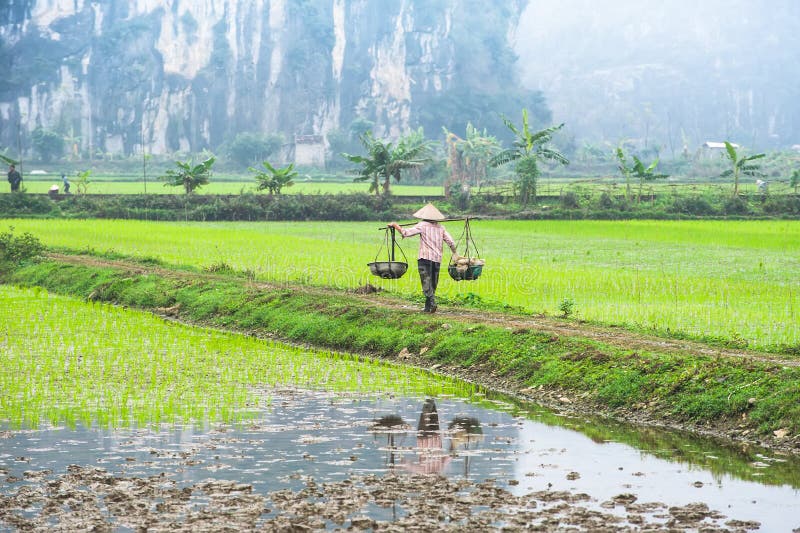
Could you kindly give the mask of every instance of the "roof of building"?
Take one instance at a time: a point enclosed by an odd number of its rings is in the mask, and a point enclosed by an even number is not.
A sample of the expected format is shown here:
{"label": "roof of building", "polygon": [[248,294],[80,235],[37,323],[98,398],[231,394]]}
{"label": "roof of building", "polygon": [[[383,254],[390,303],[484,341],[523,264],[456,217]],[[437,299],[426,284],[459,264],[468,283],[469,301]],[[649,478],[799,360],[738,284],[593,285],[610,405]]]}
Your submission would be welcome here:
{"label": "roof of building", "polygon": [[[725,149],[725,143],[723,142],[718,142],[708,141],[703,144],[703,147],[707,148],[716,149]],[[735,148],[739,148],[739,145],[735,143],[729,143]]]}

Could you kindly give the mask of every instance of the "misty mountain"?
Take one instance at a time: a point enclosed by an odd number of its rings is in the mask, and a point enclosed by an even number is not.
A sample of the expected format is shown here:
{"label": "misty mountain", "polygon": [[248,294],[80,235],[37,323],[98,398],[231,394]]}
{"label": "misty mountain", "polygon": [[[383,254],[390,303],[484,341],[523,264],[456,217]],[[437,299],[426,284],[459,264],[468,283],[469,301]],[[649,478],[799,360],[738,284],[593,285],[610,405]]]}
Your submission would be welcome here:
{"label": "misty mountain", "polygon": [[539,124],[551,119],[540,92],[522,88],[511,42],[525,2],[514,0],[487,3],[480,0],[174,0],[159,2],[148,0],[9,0],[0,4],[0,147],[26,147],[32,131],[39,127],[58,133],[81,152],[120,154],[190,152],[214,150],[239,132],[280,133],[290,143],[296,135],[323,136],[336,131],[348,132],[353,124],[373,124],[377,135],[396,136],[420,125],[431,138],[441,134],[441,127],[463,132],[468,120],[481,129],[504,130],[499,113],[517,116],[523,106],[530,108]]}
{"label": "misty mountain", "polygon": [[521,18],[516,48],[527,87],[543,90],[556,122],[566,121],[569,132],[580,142],[616,144],[630,139],[641,148],[660,147],[663,155],[680,154],[685,143],[691,152],[706,140],[730,140],[754,149],[781,148],[800,143],[800,62],[795,58],[800,47],[800,3],[795,0],[667,0],[615,0],[600,2],[589,0],[531,1]]}

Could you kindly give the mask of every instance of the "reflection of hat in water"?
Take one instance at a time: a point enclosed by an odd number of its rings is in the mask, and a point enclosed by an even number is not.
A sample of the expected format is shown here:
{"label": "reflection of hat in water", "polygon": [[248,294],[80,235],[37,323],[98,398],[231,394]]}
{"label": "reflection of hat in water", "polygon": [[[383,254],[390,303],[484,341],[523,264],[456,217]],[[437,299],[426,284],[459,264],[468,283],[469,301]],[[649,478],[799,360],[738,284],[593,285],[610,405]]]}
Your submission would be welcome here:
{"label": "reflection of hat in water", "polygon": [[442,221],[446,218],[432,203],[428,203],[423,207],[413,214],[413,217],[424,220],[435,221]]}

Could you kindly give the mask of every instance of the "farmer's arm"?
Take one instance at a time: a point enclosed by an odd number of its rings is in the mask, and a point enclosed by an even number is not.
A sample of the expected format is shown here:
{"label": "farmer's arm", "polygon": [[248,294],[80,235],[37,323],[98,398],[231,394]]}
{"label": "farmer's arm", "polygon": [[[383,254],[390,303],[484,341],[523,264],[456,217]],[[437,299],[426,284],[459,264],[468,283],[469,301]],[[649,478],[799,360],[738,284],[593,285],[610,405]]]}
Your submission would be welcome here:
{"label": "farmer's arm", "polygon": [[420,234],[421,230],[418,224],[408,229],[405,229],[395,222],[390,223],[386,226],[393,228],[398,231],[404,238]]}
{"label": "farmer's arm", "polygon": [[457,255],[457,252],[456,245],[452,237],[447,231],[445,228],[443,235],[443,238],[444,242],[448,244],[449,247],[454,255]]}

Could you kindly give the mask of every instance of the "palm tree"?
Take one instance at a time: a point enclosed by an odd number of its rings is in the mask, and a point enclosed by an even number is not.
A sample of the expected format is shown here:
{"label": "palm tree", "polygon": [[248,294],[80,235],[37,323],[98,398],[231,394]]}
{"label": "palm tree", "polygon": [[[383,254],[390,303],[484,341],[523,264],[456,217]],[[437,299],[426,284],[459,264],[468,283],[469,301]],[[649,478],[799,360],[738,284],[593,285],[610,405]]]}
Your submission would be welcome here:
{"label": "palm tree", "polygon": [[733,177],[734,181],[733,197],[738,196],[739,180],[741,175],[753,176],[754,177],[763,175],[758,164],[753,164],[752,161],[765,157],[766,153],[761,153],[749,156],[741,156],[730,142],[725,141],[726,153],[732,167],[720,174],[720,177]]}
{"label": "palm tree", "polygon": [[490,166],[500,166],[512,162],[516,162],[515,171],[518,178],[519,196],[521,205],[527,205],[530,200],[536,201],[537,183],[540,173],[537,162],[541,159],[555,161],[564,165],[569,164],[569,160],[557,150],[544,146],[552,140],[552,134],[564,127],[564,123],[534,132],[530,130],[527,108],[522,110],[522,127],[518,128],[508,119],[504,115],[502,119],[505,125],[516,137],[512,148],[502,151],[490,160]]}
{"label": "palm tree", "polygon": [[7,165],[19,165],[19,162],[5,155],[1,154],[0,155],[0,161],[1,161]]}
{"label": "palm tree", "polygon": [[482,133],[469,122],[466,127],[466,138],[461,138],[444,128],[448,153],[448,163],[451,173],[445,188],[445,194],[449,195],[449,188],[452,183],[468,184],[470,178],[474,179],[474,184],[479,188],[487,176],[487,171],[490,161],[501,149],[498,140],[494,137],[489,135],[485,129]]}
{"label": "palm tree", "polygon": [[366,156],[343,153],[341,155],[351,162],[362,166],[358,171],[358,176],[353,180],[359,182],[370,181],[369,193],[380,194],[380,178],[390,157],[391,143],[386,143],[379,139],[375,139],[371,131],[368,131],[358,137],[367,152]]}
{"label": "palm tree", "polygon": [[379,195],[382,191],[384,195],[390,194],[390,185],[392,177],[399,182],[403,170],[420,167],[429,160],[428,154],[430,143],[424,139],[422,128],[403,137],[394,145],[390,142],[375,138],[370,130],[359,137],[362,144],[367,151],[367,155],[353,155],[345,153],[341,155],[351,162],[361,165],[354,182],[370,181],[369,191]]}
{"label": "palm tree", "polygon": [[632,156],[633,164],[629,165],[625,155],[621,147],[616,148],[616,155],[619,162],[618,167],[626,181],[626,199],[630,202],[631,184],[631,178],[634,177],[638,179],[639,185],[638,201],[641,201],[643,185],[644,181],[651,181],[657,179],[664,179],[670,176],[666,174],[657,174],[654,172],[660,160],[656,158],[649,166],[645,167],[644,163],[636,156]]}
{"label": "palm tree", "polygon": [[215,161],[215,157],[211,156],[200,164],[194,165],[190,162],[175,161],[179,170],[167,170],[166,174],[160,178],[166,181],[165,186],[180,186],[184,187],[186,194],[190,194],[200,187],[209,183],[211,172],[211,168]]}
{"label": "palm tree", "polygon": [[256,172],[255,178],[258,182],[258,190],[268,189],[270,194],[280,194],[282,188],[294,185],[293,179],[298,176],[298,172],[294,170],[294,163],[290,164],[286,167],[278,168],[273,167],[268,161],[263,161],[262,165],[266,170],[266,172],[249,167],[250,171]]}

